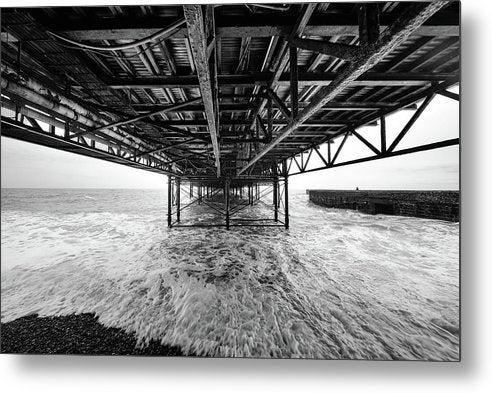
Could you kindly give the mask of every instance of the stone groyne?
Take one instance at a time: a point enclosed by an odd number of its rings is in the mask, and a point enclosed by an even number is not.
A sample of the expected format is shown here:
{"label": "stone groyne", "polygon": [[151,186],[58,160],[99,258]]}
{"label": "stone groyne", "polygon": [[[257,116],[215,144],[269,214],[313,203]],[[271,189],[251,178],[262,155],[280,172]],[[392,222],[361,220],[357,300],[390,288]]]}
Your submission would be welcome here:
{"label": "stone groyne", "polygon": [[406,216],[443,220],[456,222],[459,221],[460,209],[459,210],[460,196],[459,191],[394,191],[360,190],[353,191],[343,190],[306,190],[310,201],[321,206],[336,208],[353,209],[370,214],[382,214]]}

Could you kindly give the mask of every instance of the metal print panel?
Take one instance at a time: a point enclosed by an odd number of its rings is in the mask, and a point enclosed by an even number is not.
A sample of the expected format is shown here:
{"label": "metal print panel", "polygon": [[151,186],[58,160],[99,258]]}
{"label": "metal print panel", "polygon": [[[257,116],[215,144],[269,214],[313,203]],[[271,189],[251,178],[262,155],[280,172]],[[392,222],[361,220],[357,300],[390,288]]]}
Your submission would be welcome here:
{"label": "metal print panel", "polygon": [[460,3],[452,1],[427,2],[349,2],[6,8],[1,9],[1,116],[2,152],[1,349],[2,353],[391,360],[460,361],[459,235],[460,231],[459,154]]}

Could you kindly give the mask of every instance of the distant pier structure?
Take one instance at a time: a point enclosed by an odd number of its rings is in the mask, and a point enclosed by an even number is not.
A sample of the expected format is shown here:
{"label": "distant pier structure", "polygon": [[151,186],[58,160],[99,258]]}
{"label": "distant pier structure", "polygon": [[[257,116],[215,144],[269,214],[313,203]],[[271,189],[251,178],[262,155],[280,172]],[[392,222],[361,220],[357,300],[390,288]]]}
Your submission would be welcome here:
{"label": "distant pier structure", "polygon": [[[168,226],[183,226],[187,207],[204,203],[223,217],[222,225],[271,225],[289,227],[289,176],[394,156],[435,149],[459,144],[459,137],[405,148],[400,143],[437,94],[456,101],[460,95],[448,90],[459,83],[459,1],[358,3],[332,2],[274,5],[251,4],[5,8],[1,9],[1,131],[3,136],[168,175]],[[263,201],[273,205],[272,217],[261,221],[236,216],[239,211]],[[411,118],[397,133],[387,133],[386,116],[400,110],[411,111]],[[347,140],[355,140],[366,147],[367,155],[344,160],[343,150]]]}

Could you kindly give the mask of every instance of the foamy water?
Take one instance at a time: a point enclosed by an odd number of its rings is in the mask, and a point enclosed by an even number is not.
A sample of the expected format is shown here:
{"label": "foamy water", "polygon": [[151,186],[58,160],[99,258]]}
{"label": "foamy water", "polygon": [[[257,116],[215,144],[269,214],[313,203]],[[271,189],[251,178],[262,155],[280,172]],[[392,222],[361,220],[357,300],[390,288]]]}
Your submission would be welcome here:
{"label": "foamy water", "polygon": [[[122,328],[137,335],[142,346],[151,339],[178,346],[186,353],[217,356],[292,357],[324,358],[457,360],[459,354],[459,225],[447,222],[394,216],[371,216],[352,211],[321,208],[309,203],[307,196],[300,193],[291,196],[291,229],[287,231],[279,228],[200,228],[166,229],[166,192],[155,190],[2,190],[1,241],[1,289],[2,323],[28,314],[53,315],[94,312],[104,325]],[[195,205],[183,213],[184,220],[213,217],[208,207]],[[241,214],[259,216],[269,213],[270,206],[266,204],[243,210]]]}

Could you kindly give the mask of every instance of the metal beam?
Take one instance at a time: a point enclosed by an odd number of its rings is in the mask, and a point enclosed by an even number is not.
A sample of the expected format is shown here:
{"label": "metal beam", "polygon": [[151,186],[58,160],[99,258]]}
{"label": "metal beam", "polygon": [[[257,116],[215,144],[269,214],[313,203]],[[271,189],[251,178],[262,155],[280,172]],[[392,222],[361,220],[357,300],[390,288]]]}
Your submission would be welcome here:
{"label": "metal beam", "polygon": [[[151,124],[156,126],[167,127],[206,127],[208,123],[204,120],[197,119],[195,120],[178,120],[156,121]],[[315,127],[338,126],[344,126],[352,124],[354,123],[352,121],[336,120],[313,120],[307,121],[299,127]],[[239,119],[235,120],[225,119],[220,122],[220,127],[241,126],[245,126],[250,124],[249,119]],[[290,120],[275,119],[271,119],[271,126],[280,126],[289,124]],[[240,135],[250,134],[246,131],[235,131],[237,132],[221,133],[221,136]],[[263,124],[270,122],[268,119],[260,119]]]}
{"label": "metal beam", "polygon": [[[156,27],[142,27],[142,21],[137,25],[134,20],[126,23],[120,22],[107,27],[103,26],[90,26],[82,27],[78,26],[74,28],[70,26],[63,27],[61,32],[64,36],[74,39],[83,41],[88,40],[135,40],[145,38],[162,30],[162,25],[173,21],[160,18],[155,23]],[[234,38],[253,37],[269,37],[273,36],[286,37],[290,35],[293,28],[292,24],[255,24],[251,23],[252,17],[233,25],[226,26],[221,23],[216,27],[216,34],[218,38],[229,37]],[[359,26],[356,20],[346,23],[337,15],[333,15],[334,21],[330,23],[312,23],[304,29],[304,36],[319,36],[323,37],[342,36],[359,36]],[[459,36],[459,27],[457,20],[455,24],[448,20],[431,25],[422,25],[415,30],[415,35],[422,36]],[[172,37],[180,38],[187,37],[188,33],[187,29],[179,28]],[[388,23],[380,23],[380,33],[388,27]]]}
{"label": "metal beam", "polygon": [[[338,110],[345,111],[373,111],[383,109],[393,110],[401,108],[402,109],[416,109],[416,107],[410,106],[406,106],[402,107],[399,101],[387,102],[367,102],[349,101],[343,102],[334,101],[325,105],[322,109],[334,111]],[[228,103],[220,105],[221,113],[240,111],[247,111],[255,108],[255,103]],[[133,105],[131,108],[138,112],[145,113],[152,111],[159,110],[159,108],[169,108],[169,106],[163,106],[152,104],[146,104],[142,105]],[[166,112],[204,112],[204,105],[191,105],[183,109],[175,111],[170,109]],[[306,108],[311,102],[299,102],[299,108]],[[275,118],[274,122],[281,122],[283,121]],[[234,121],[232,120],[224,120],[226,123]],[[111,110],[115,113],[114,109],[107,109]],[[145,122],[149,122],[149,120],[145,120]],[[277,108],[273,108],[272,109],[277,110]]]}
{"label": "metal beam", "polygon": [[379,12],[379,3],[364,3],[359,6],[358,18],[359,26],[359,37],[360,45],[364,45],[371,44],[375,43],[379,38],[380,33]]}
{"label": "metal beam", "polygon": [[191,138],[186,140],[169,145],[163,146],[162,147],[147,151],[139,153],[129,157],[127,158],[136,158],[141,156],[160,152],[174,148],[184,144],[186,144],[196,140],[195,138]]}
{"label": "metal beam", "polygon": [[[453,73],[409,72],[398,72],[388,73],[368,72],[350,81],[350,86],[419,86],[426,85],[432,82],[444,81],[457,75]],[[198,77],[195,75],[171,75],[167,76],[163,76],[132,78],[106,78],[104,81],[108,87],[115,89],[137,89],[160,88],[195,88],[200,86]],[[222,87],[251,87],[256,85],[261,86],[270,86],[269,80],[273,77],[272,73],[265,72],[261,73],[256,73],[240,75],[217,75],[218,84]],[[339,78],[340,73],[332,72],[324,73],[299,73],[298,80],[300,86],[325,86]],[[290,86],[290,73],[281,73],[272,86]]]}
{"label": "metal beam", "polygon": [[376,147],[369,142],[361,135],[354,129],[352,129],[351,132],[354,135],[363,143],[376,154],[379,154],[380,152]]}
{"label": "metal beam", "polygon": [[298,80],[299,78],[298,68],[297,47],[290,47],[289,50],[290,75],[290,85],[291,107],[291,117],[294,118],[298,116],[299,102]]}
{"label": "metal beam", "polygon": [[141,120],[155,115],[164,113],[170,111],[175,111],[186,107],[192,104],[202,100],[201,96],[200,98],[193,99],[186,102],[181,103],[169,106],[165,108],[161,108],[155,111],[144,114],[123,120],[116,122],[110,123],[100,127],[88,130],[83,131],[75,134],[71,137],[77,137],[92,133],[96,133],[111,128],[129,124],[134,123]]}
{"label": "metal beam", "polygon": [[443,91],[438,91],[437,94],[459,101],[460,99],[460,95],[456,93],[451,92],[447,90],[441,90]]}
{"label": "metal beam", "polygon": [[384,31],[380,38],[375,44],[366,46],[360,53],[354,61],[350,63],[330,85],[323,88],[312,98],[311,104],[307,107],[293,120],[292,124],[287,126],[278,134],[274,140],[267,145],[248,162],[238,173],[241,174],[253,165],[277,145],[284,139],[297,129],[299,125],[305,122],[327,103],[332,100],[340,93],[349,86],[351,82],[367,71],[401,44],[425,22],[430,17],[443,7],[449,2],[438,1],[427,3],[415,3],[407,6],[406,10],[400,16],[388,29]]}
{"label": "metal beam", "polygon": [[167,219],[168,227],[171,228],[172,226],[172,195],[173,191],[172,178],[169,174],[168,177],[168,183],[167,202]]}
{"label": "metal beam", "polygon": [[395,139],[388,149],[387,148],[388,152],[392,152],[407,133],[423,112],[433,99],[434,94],[427,97],[407,123],[400,132]]}
{"label": "metal beam", "polygon": [[186,19],[189,37],[191,44],[193,55],[198,76],[199,84],[205,110],[205,114],[208,124],[209,132],[211,136],[217,171],[217,177],[220,177],[220,151],[218,139],[217,114],[217,108],[214,108],[214,98],[216,95],[213,90],[212,83],[212,78],[211,71],[209,67],[209,58],[207,54],[207,37],[205,31],[204,19],[201,5],[183,5],[184,14]]}
{"label": "metal beam", "polygon": [[316,40],[310,39],[304,39],[293,37],[295,38],[288,39],[291,45],[301,49],[309,50],[314,52],[319,53],[346,60],[350,60],[358,53],[360,48],[357,46],[338,43],[334,43],[327,41]]}
{"label": "metal beam", "polygon": [[432,150],[435,149],[459,145],[461,139],[455,138],[451,139],[433,143],[418,146],[399,150],[386,153],[342,162],[329,165],[317,168],[306,170],[302,172],[291,173],[290,176],[297,175],[303,173],[308,173],[327,169],[337,167],[345,166],[392,157]]}
{"label": "metal beam", "polygon": [[230,194],[229,196],[230,190],[230,179],[225,179],[224,189],[225,205],[225,211],[226,229],[229,229],[230,225]]}
{"label": "metal beam", "polygon": [[[283,42],[279,50],[278,62],[275,66],[275,71],[269,80],[267,85],[267,89],[272,89],[278,82],[287,63],[288,59],[287,55],[288,49],[287,42]],[[302,34],[310,19],[317,5],[316,3],[309,3],[304,6],[301,16],[299,16],[295,26],[291,29],[289,36],[292,37],[298,36]],[[254,117],[261,114],[267,102],[266,98],[261,100],[260,104],[254,113]],[[290,74],[288,80],[290,86]],[[253,121],[251,126],[255,126]]]}
{"label": "metal beam", "polygon": [[159,173],[169,174],[174,174],[173,172],[162,168],[164,163],[160,159],[155,159],[145,164],[133,161],[126,157],[122,157],[101,149],[92,147],[77,141],[70,140],[48,132],[37,130],[36,128],[2,117],[2,136],[8,137],[52,148],[95,158],[101,159],[115,163]]}
{"label": "metal beam", "polygon": [[269,88],[268,93],[269,97],[271,98],[286,119],[290,119],[292,117],[292,113],[277,95],[277,94],[270,89]]}

